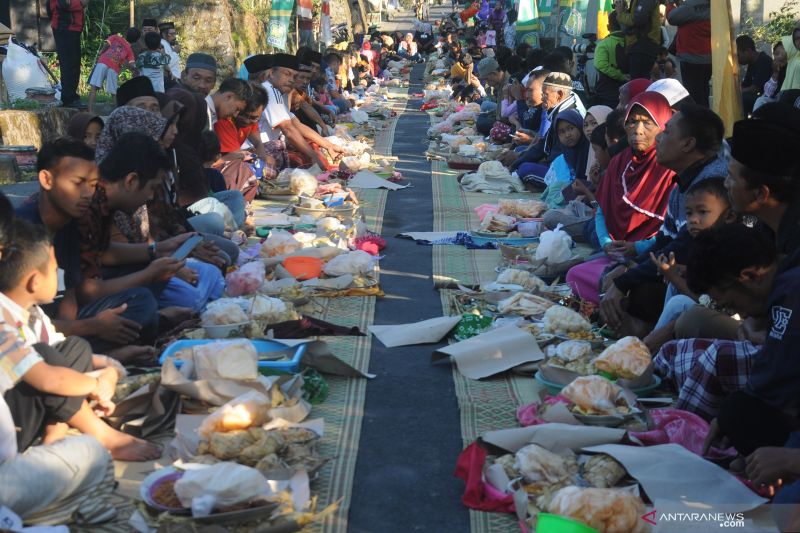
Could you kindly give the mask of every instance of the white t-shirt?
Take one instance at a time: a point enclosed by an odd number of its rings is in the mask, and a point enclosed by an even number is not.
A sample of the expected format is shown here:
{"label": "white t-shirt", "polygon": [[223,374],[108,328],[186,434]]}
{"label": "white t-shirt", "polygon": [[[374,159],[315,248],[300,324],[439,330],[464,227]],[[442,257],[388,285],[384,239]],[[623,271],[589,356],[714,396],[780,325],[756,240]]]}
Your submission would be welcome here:
{"label": "white t-shirt", "polygon": [[283,133],[276,127],[292,118],[289,111],[287,98],[268,81],[264,81],[262,85],[268,93],[268,103],[259,121],[259,128],[262,134],[262,141],[267,142],[281,139]]}
{"label": "white t-shirt", "polygon": [[212,96],[208,95],[205,99],[207,104],[208,124],[208,129],[212,131],[214,130],[214,125],[217,121],[217,115],[215,105]]}
{"label": "white t-shirt", "polygon": [[164,49],[165,53],[169,56],[170,60],[168,66],[170,72],[175,79],[179,80],[181,77],[181,72],[180,57],[178,53],[174,51],[168,41],[162,38],[161,43]]}

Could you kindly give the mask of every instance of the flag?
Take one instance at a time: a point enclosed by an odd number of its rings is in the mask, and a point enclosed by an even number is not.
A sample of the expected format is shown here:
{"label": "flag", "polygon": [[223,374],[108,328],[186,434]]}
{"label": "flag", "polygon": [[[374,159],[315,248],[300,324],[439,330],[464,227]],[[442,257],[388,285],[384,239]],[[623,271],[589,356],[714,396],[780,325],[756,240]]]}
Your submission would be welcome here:
{"label": "flag", "polygon": [[326,47],[332,45],[332,38],[329,0],[322,0],[321,9],[320,39]]}
{"label": "flag", "polygon": [[735,54],[734,37],[730,0],[724,3],[720,2],[719,9],[711,9],[712,73],[712,97],[711,108],[721,117],[725,127],[725,137],[732,136],[734,123],[743,118],[743,114],[738,69],[738,62]]}
{"label": "flag", "polygon": [[551,17],[554,10],[557,4],[557,0],[539,0],[538,10],[540,18],[547,18]]}
{"label": "flag", "polygon": [[527,43],[533,45],[530,41],[538,36],[536,32],[540,30],[539,14],[536,0],[520,0],[518,16],[515,26],[517,43]]}
{"label": "flag", "polygon": [[604,38],[609,34],[608,27],[608,22],[609,14],[614,10],[613,5],[613,0],[600,0],[597,22],[597,32],[596,30],[598,41]]}
{"label": "flag", "polygon": [[302,19],[309,20],[313,19],[313,9],[312,0],[298,0],[297,16]]}
{"label": "flag", "polygon": [[280,50],[285,50],[291,16],[294,5],[294,0],[273,0],[269,18],[267,43]]}

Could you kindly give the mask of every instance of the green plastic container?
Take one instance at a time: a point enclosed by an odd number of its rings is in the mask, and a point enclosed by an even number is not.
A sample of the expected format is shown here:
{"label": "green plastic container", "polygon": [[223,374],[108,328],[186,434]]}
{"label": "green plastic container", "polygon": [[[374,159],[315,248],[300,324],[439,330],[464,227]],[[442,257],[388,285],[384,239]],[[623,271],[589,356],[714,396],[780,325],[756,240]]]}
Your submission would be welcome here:
{"label": "green plastic container", "polygon": [[546,513],[538,513],[537,518],[536,533],[600,533],[595,529],[590,527],[582,523],[562,516]]}

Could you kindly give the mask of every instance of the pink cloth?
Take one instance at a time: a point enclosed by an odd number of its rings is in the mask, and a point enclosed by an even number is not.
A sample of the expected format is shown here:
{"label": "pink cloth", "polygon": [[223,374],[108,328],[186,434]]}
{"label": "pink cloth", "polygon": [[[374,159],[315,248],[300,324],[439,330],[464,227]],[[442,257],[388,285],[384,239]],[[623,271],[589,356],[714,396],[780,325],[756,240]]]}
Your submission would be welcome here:
{"label": "pink cloth", "polygon": [[[519,422],[523,427],[547,423],[546,421],[538,417],[538,412],[541,405],[537,402],[534,403],[523,405],[517,408],[516,415]],[[561,403],[570,404],[569,400],[560,395],[555,397],[551,396],[546,396],[543,402],[547,405],[553,405],[557,403]]]}
{"label": "pink cloth", "polygon": [[575,295],[583,299],[596,304],[600,304],[599,289],[600,278],[604,270],[612,261],[607,257],[600,258],[586,262],[571,268],[567,273],[566,280]]}
{"label": "pink cloth", "polygon": [[[709,423],[694,413],[677,409],[668,408],[649,410],[654,430],[642,432],[632,432],[631,436],[639,439],[646,446],[673,443],[679,444],[697,455],[702,455],[703,444],[709,430]],[[723,449],[711,448],[707,456],[711,458],[719,458],[735,456],[736,452],[733,448]]]}
{"label": "pink cloth", "polygon": [[483,204],[478,206],[474,210],[478,216],[481,221],[489,214],[496,214],[499,210],[499,204]]}

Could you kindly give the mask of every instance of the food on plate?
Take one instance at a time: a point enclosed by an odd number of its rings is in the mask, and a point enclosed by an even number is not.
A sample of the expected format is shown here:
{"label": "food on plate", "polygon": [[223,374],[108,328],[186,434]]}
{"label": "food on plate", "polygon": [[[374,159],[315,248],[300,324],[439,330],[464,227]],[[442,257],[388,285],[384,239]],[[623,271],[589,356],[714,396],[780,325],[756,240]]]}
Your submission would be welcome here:
{"label": "food on plate", "polygon": [[561,487],[572,483],[578,470],[577,459],[571,451],[564,455],[555,454],[536,444],[529,444],[516,452],[514,467],[524,479],[524,487],[527,493],[538,494],[546,490],[551,490],[555,487]]}
{"label": "food on plate", "polygon": [[588,375],[594,373],[595,369],[593,362],[594,354],[592,350],[591,344],[585,341],[566,341],[560,343],[555,349],[555,353],[548,358],[547,365],[565,368],[582,375]]}
{"label": "food on plate", "polygon": [[481,224],[480,229],[482,231],[493,232],[508,233],[514,229],[516,222],[514,218],[512,217],[495,213],[491,213],[486,215]]}
{"label": "food on plate", "polygon": [[627,475],[624,467],[612,457],[606,454],[601,453],[591,456],[583,466],[583,478],[592,486],[598,488],[608,488],[614,486]]}
{"label": "food on plate", "polygon": [[174,487],[177,479],[168,479],[168,480],[161,482],[153,492],[152,495],[152,500],[156,503],[166,508],[173,509],[179,509],[183,507],[175,492]]}
{"label": "food on plate", "polygon": [[288,466],[295,468],[320,466],[324,461],[315,454],[314,444],[319,438],[318,434],[306,428],[294,427],[266,430],[258,425],[247,429],[221,430],[208,433],[201,432],[201,438],[197,452],[200,456],[209,456],[222,461],[230,460],[242,464],[254,467],[263,473]]}
{"label": "food on plate", "polygon": [[202,442],[198,448],[198,452],[203,453],[208,453],[221,460],[229,460],[236,459],[241,454],[242,450],[253,442],[253,437],[248,430],[239,429],[223,432],[215,432],[211,434],[207,442]]}
{"label": "food on plate", "polygon": [[237,460],[240,463],[250,466],[256,465],[264,456],[279,452],[284,445],[284,442],[279,432],[275,431],[267,431],[261,428],[251,428],[249,431],[251,436],[255,437],[255,441],[251,444],[243,449]]}
{"label": "food on plate", "polygon": [[239,324],[247,322],[249,320],[245,312],[234,302],[229,299],[222,299],[209,303],[205,310],[201,315],[201,321],[204,326]]}
{"label": "food on plate", "polygon": [[502,284],[510,284],[519,285],[528,290],[539,290],[547,286],[547,284],[535,275],[525,270],[507,268],[498,275],[496,282]]}
{"label": "food on plate", "polygon": [[499,200],[499,213],[501,214],[519,218],[534,218],[538,217],[547,210],[547,204],[539,200],[523,200]]}
{"label": "food on plate", "polygon": [[255,468],[260,472],[265,475],[267,475],[271,471],[282,468],[286,466],[285,464],[276,453],[272,453],[264,456],[256,463]]}
{"label": "food on plate", "polygon": [[602,488],[583,488],[575,486],[567,486],[557,491],[547,505],[546,510],[551,513],[571,518],[586,524],[602,533],[641,533],[648,530],[647,524],[640,518],[645,512],[644,504],[639,497],[626,490]]}
{"label": "food on plate", "polygon": [[255,390],[251,390],[228,402],[204,419],[198,431],[201,437],[208,438],[213,432],[224,432],[239,429],[246,429],[266,423],[270,417],[269,412],[270,408],[275,407],[276,402],[284,398],[274,386],[270,393],[272,399]]}
{"label": "food on plate", "polygon": [[517,292],[517,293],[497,303],[497,307],[500,314],[507,314],[512,313],[527,316],[536,316],[540,315],[553,306],[554,304],[548,300],[539,296],[523,292]]}
{"label": "food on plate", "polygon": [[605,349],[595,361],[597,369],[623,379],[633,379],[643,374],[650,364],[652,360],[650,352],[646,345],[638,337],[629,336],[621,339]]}
{"label": "food on plate", "polygon": [[591,325],[583,316],[569,308],[560,305],[556,305],[549,308],[544,314],[543,321],[546,332],[557,333],[586,332],[591,330]]}
{"label": "food on plate", "polygon": [[596,375],[578,377],[565,387],[560,394],[572,402],[571,410],[576,413],[587,415],[604,415],[627,414],[631,411],[622,393],[622,389],[604,377]]}
{"label": "food on plate", "polygon": [[199,380],[216,379],[253,380],[258,379],[258,357],[256,349],[252,342],[246,339],[236,339],[197,345],[192,347],[196,375]]}

